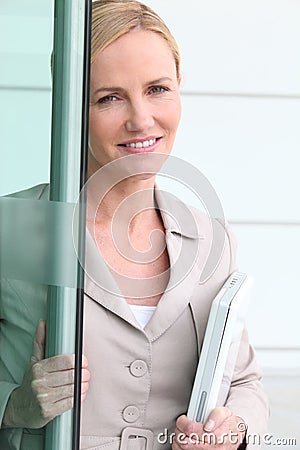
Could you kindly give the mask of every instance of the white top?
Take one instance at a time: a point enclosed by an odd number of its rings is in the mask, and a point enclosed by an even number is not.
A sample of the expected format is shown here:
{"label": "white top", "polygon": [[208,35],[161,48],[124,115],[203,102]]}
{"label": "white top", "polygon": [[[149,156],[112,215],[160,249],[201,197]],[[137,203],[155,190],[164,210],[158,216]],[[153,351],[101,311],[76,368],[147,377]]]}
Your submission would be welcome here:
{"label": "white top", "polygon": [[129,304],[128,306],[129,306],[135,317],[140,324],[143,329],[147,324],[152,316],[156,308],[156,306],[151,306],[133,305]]}

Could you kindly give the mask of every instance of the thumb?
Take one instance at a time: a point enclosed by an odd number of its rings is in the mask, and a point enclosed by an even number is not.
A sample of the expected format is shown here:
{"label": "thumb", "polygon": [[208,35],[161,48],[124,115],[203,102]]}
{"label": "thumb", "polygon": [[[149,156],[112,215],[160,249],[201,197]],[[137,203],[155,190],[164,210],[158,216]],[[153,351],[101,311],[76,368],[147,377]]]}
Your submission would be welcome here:
{"label": "thumb", "polygon": [[40,320],[37,327],[33,345],[33,354],[31,360],[34,363],[39,361],[45,358],[45,347],[46,325],[46,321],[44,320]]}
{"label": "thumb", "polygon": [[225,420],[232,416],[232,412],[226,407],[217,407],[212,410],[204,424],[203,429],[207,432],[212,432],[218,428]]}

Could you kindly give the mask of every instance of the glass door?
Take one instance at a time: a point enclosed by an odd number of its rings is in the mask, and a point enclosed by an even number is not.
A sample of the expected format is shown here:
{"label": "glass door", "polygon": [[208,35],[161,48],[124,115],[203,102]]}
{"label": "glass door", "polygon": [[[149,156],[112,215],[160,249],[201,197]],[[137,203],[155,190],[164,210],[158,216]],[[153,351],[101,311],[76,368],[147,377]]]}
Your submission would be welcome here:
{"label": "glass door", "polygon": [[[0,10],[1,35],[0,54],[1,61],[0,88],[1,141],[0,152],[0,239],[1,250],[0,265],[1,278],[0,290],[0,448],[26,449],[41,448],[56,450],[77,449],[79,439],[81,352],[81,330],[83,279],[82,269],[78,262],[78,252],[83,262],[85,235],[85,204],[76,205],[80,191],[85,182],[87,134],[89,69],[89,27],[90,1],[75,0],[15,1],[1,3]],[[25,386],[34,364],[57,355],[75,353],[76,374],[74,408],[58,416],[44,427],[34,419],[34,411],[26,408],[26,396],[20,397],[20,388]],[[43,326],[35,333],[41,319],[46,324],[45,351],[43,355]],[[24,412],[22,417],[17,417],[16,399],[21,402]]]}

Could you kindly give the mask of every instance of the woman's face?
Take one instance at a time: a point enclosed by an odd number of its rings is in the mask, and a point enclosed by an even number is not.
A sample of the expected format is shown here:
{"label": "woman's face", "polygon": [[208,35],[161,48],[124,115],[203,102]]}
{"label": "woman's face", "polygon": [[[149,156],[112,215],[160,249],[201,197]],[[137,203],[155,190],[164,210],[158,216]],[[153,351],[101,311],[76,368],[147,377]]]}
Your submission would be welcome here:
{"label": "woman's face", "polygon": [[177,77],[174,57],[166,41],[154,32],[141,30],[133,30],[119,38],[98,54],[91,68],[90,127],[89,142],[90,156],[90,166],[93,172],[108,163],[123,156],[134,153],[155,152],[169,154],[172,148],[181,114],[181,107],[179,93],[179,81]]}

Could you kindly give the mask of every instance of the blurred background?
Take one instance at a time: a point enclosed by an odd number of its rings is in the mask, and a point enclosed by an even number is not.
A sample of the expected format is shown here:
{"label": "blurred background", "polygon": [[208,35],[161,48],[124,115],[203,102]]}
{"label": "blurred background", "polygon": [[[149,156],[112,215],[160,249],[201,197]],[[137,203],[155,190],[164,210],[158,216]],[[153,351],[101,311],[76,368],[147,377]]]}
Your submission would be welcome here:
{"label": "blurred background", "polygon": [[[264,374],[264,382],[271,404],[270,433],[274,435],[271,445],[282,446],[286,449],[300,448],[300,325],[299,270],[300,238],[299,174],[300,160],[300,50],[300,0],[184,0],[146,0],[165,20],[178,42],[182,56],[182,94],[183,116],[173,154],[192,163],[205,175],[216,190],[238,242],[238,264],[240,270],[251,273],[254,279],[251,304],[247,323],[251,339]],[[0,195],[49,181],[51,94],[50,56],[52,48],[53,0],[0,0],[0,132],[1,136]],[[182,195],[189,203],[194,203],[186,193]]]}

